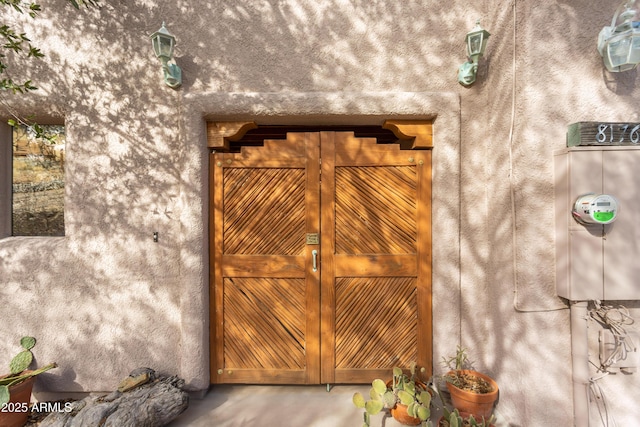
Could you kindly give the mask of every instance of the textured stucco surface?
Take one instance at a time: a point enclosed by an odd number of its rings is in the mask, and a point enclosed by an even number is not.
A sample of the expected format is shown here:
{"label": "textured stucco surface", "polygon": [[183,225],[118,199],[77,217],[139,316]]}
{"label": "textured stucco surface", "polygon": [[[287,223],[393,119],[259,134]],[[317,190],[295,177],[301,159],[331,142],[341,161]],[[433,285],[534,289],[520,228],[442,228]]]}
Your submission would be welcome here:
{"label": "textured stucco surface", "polygon": [[[108,390],[133,368],[145,365],[183,376],[194,390],[208,387],[208,165],[205,120],[252,120],[265,124],[380,124],[386,118],[434,118],[433,197],[433,313],[435,366],[459,344],[469,348],[476,366],[495,377],[501,388],[500,412],[504,426],[572,425],[571,338],[567,304],[555,296],[553,209],[538,209],[553,204],[553,151],[563,147],[568,124],[579,121],[639,121],[640,82],[636,71],[616,75],[605,72],[595,47],[598,31],[609,23],[618,2],[589,0],[529,2],[343,1],[155,1],[107,2],[99,9],[73,10],[62,0],[54,0],[36,21],[8,12],[9,22],[18,22],[47,56],[36,64],[16,62],[41,89],[26,96],[1,95],[3,103],[18,113],[65,123],[67,128],[65,208],[65,238],[7,238],[7,174],[0,176],[0,310],[0,365],[10,360],[16,338],[26,333],[38,337],[38,362],[57,361],[61,367],[41,381],[50,390],[71,391]],[[467,89],[456,83],[456,70],[464,60],[464,36],[478,18],[492,35],[475,85]],[[183,70],[184,84],[177,92],[165,86],[148,38],[164,22],[177,37],[176,60]],[[601,380],[619,424],[632,423],[640,381],[638,374]],[[0,126],[0,167],[6,166],[6,126]],[[625,302],[639,318],[640,304]],[[152,232],[159,231],[159,243],[152,243]]]}

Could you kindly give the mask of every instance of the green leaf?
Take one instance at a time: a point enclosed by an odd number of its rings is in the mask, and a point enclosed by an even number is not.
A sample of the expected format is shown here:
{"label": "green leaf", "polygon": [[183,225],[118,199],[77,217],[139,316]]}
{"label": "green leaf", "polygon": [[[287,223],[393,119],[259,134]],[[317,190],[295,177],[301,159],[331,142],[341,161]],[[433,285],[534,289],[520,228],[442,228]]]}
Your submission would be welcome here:
{"label": "green leaf", "polygon": [[375,379],[372,383],[373,388],[377,393],[381,395],[387,391],[387,387],[385,383],[385,382],[380,379]]}
{"label": "green leaf", "polygon": [[30,350],[34,347],[36,343],[36,339],[34,337],[28,336],[24,336],[26,337],[22,337],[20,341],[20,345],[26,350]]}
{"label": "green leaf", "polygon": [[443,406],[442,411],[443,409],[443,415],[445,419],[449,419],[451,414],[451,413],[447,408]]}
{"label": "green leaf", "polygon": [[24,350],[16,355],[10,363],[10,373],[13,375],[17,374],[27,369],[31,363],[33,359],[32,353],[28,350]]}
{"label": "green leaf", "polygon": [[371,415],[374,415],[378,413],[382,410],[384,406],[382,401],[370,400],[366,402],[365,407],[366,412]]}
{"label": "green leaf", "polygon": [[405,390],[411,394],[413,396],[415,395],[415,391],[416,387],[414,382],[409,382],[405,384],[404,390]]}
{"label": "green leaf", "polygon": [[422,391],[419,396],[420,396],[420,401],[424,406],[429,407],[431,402],[431,394],[427,391]]}
{"label": "green leaf", "polygon": [[359,392],[355,392],[352,399],[354,406],[355,404],[357,408],[364,408],[364,402],[365,404],[364,396]]}
{"label": "green leaf", "polygon": [[396,398],[393,392],[389,390],[384,393],[382,397],[383,402],[386,407],[390,408],[396,405]]}
{"label": "green leaf", "polygon": [[10,395],[8,386],[4,385],[0,385],[0,407],[4,407],[6,403],[10,402]]}
{"label": "green leaf", "polygon": [[430,416],[430,411],[427,406],[418,406],[416,413],[417,417],[418,418],[423,421],[426,421]]}
{"label": "green leaf", "polygon": [[365,406],[365,402],[366,402],[364,397],[360,392],[356,392],[353,396],[352,400],[355,406],[359,408],[364,408]]}
{"label": "green leaf", "polygon": [[417,404],[418,403],[414,402],[407,406],[407,414],[412,417],[416,418],[416,408]]}
{"label": "green leaf", "polygon": [[398,391],[398,397],[400,400],[402,404],[409,405],[414,402],[414,396],[410,393],[403,390]]}

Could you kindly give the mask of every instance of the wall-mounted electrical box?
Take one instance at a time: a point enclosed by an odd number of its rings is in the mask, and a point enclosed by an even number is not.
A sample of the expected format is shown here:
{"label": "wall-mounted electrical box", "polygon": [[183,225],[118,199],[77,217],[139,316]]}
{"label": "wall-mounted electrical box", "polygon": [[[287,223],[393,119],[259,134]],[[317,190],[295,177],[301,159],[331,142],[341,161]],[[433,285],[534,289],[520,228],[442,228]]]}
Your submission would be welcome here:
{"label": "wall-mounted electrical box", "polygon": [[559,296],[575,301],[588,300],[640,300],[640,146],[581,146],[559,150],[554,153],[555,187],[556,267],[556,289]]}

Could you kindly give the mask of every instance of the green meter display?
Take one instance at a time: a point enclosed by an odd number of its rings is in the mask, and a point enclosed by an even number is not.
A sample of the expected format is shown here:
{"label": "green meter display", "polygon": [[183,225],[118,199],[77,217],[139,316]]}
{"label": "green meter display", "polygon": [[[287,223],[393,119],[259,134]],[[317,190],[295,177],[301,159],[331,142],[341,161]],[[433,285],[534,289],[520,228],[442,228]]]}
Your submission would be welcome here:
{"label": "green meter display", "polygon": [[618,213],[619,209],[617,200],[612,195],[602,194],[598,195],[594,193],[590,193],[578,197],[573,207],[572,214],[576,221],[584,225],[595,224],[605,225],[614,222]]}

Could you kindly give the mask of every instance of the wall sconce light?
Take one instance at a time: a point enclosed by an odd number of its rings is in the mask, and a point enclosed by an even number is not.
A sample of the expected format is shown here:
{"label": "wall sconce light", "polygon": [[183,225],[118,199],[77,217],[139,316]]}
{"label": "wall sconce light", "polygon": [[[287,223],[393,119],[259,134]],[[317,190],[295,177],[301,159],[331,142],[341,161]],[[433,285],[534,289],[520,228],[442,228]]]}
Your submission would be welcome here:
{"label": "wall sconce light", "polygon": [[151,35],[153,48],[156,56],[161,60],[165,83],[170,87],[175,89],[181,86],[182,82],[182,72],[180,68],[177,64],[168,62],[172,59],[175,42],[175,37],[169,33],[165,26],[164,21],[161,28]]}
{"label": "wall sconce light", "polygon": [[480,27],[479,21],[477,21],[475,26],[466,36],[465,42],[466,40],[467,55],[470,60],[466,62],[459,67],[458,78],[458,82],[464,86],[468,86],[474,83],[476,79],[479,58],[484,54],[490,33]]}
{"label": "wall sconce light", "polygon": [[617,9],[612,20],[611,26],[605,26],[601,31],[598,38],[598,50],[603,59],[606,69],[612,72],[620,72],[634,69],[640,62],[640,21],[634,19],[639,12],[633,7],[636,0],[625,0]]}

